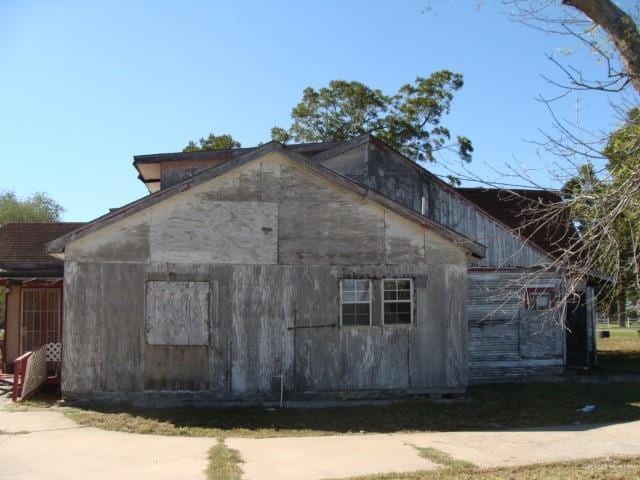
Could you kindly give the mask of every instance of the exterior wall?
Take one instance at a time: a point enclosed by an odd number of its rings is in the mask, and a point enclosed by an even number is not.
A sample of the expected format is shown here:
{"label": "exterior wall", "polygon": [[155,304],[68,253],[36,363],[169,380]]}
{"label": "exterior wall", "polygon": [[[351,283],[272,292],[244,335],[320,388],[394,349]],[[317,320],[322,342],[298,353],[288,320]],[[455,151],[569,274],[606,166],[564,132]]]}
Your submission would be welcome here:
{"label": "exterior wall", "polygon": [[161,165],[161,176],[160,180],[162,189],[170,187],[195,175],[206,169],[227,161],[229,158],[221,158],[214,160],[195,160],[188,162],[166,162]]}
{"label": "exterior wall", "polygon": [[531,272],[511,271],[473,272],[469,273],[468,293],[469,343],[469,383],[506,382],[512,381],[528,376],[537,376],[563,373],[565,361],[565,331],[560,321],[558,312],[553,313],[525,310],[522,289],[534,285],[554,286],[558,294],[562,284],[562,276],[547,273],[537,275]]}
{"label": "exterior wall", "polygon": [[5,331],[6,339],[6,354],[7,358],[2,360],[5,363],[12,363],[20,354],[20,310],[21,290],[21,286],[12,285],[9,292],[6,297],[5,309],[7,309],[6,316],[7,323]]}
{"label": "exterior wall", "polygon": [[[62,390],[65,398],[144,401],[171,396],[189,400],[278,399],[282,380],[286,398],[317,396],[364,395],[396,392],[463,391],[467,383],[466,254],[459,247],[360,196],[331,184],[273,153],[166,200],[67,245],[65,268],[65,309]],[[208,298],[208,324],[194,334],[198,344],[185,345],[183,332],[179,344],[165,345],[156,337],[149,339],[146,302],[150,282],[208,282],[209,291],[200,295],[199,306]],[[373,284],[372,327],[340,327],[339,278],[370,278]],[[414,281],[414,323],[410,326],[382,326],[380,279],[384,277],[411,277]],[[173,304],[169,311],[187,307]],[[167,322],[181,322],[176,318],[167,318]]]}
{"label": "exterior wall", "polygon": [[336,156],[319,160],[322,164],[355,180],[416,211],[421,213],[423,196],[427,201],[426,216],[486,246],[487,254],[485,258],[476,262],[475,266],[500,268],[529,267],[545,262],[545,255],[538,249],[528,244],[502,224],[454,191],[434,176],[413,165],[391,149],[375,143],[369,142]]}
{"label": "exterior wall", "polygon": [[[531,277],[531,272],[521,268],[530,268],[545,263],[546,257],[540,250],[532,246],[433,176],[408,163],[396,152],[379,144],[368,142],[334,157],[318,160],[324,165],[352,178],[417,211],[422,211],[422,198],[426,197],[426,216],[487,246],[487,257],[474,263],[474,267],[488,267],[498,271],[491,273],[470,273],[468,303],[469,349],[469,373],[470,383],[509,381],[529,376],[563,373],[565,363],[565,333],[559,318],[543,318],[523,309],[521,290],[525,284],[537,283]],[[562,276],[550,274],[548,281],[560,284]]]}

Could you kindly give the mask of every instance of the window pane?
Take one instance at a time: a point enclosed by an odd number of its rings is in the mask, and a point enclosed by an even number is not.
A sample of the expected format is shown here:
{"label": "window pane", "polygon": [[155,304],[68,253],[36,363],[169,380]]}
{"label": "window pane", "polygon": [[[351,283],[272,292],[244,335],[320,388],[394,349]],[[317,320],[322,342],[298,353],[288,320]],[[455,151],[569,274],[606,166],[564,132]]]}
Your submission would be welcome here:
{"label": "window pane", "polygon": [[395,291],[391,291],[385,290],[384,293],[384,300],[397,300],[397,292]]}
{"label": "window pane", "polygon": [[355,315],[356,311],[356,304],[344,304],[343,303],[342,308],[343,315]]}
{"label": "window pane", "polygon": [[368,290],[366,291],[360,291],[355,293],[356,297],[356,300],[360,302],[369,302],[370,300],[369,292]]}
{"label": "window pane", "polygon": [[356,289],[356,281],[354,280],[342,280],[342,285],[343,291],[355,291]]}
{"label": "window pane", "polygon": [[409,291],[404,291],[402,290],[397,292],[397,299],[400,300],[410,300],[411,298],[411,292]]}
{"label": "window pane", "polygon": [[387,290],[395,290],[396,288],[396,280],[384,280],[384,289]]}
{"label": "window pane", "polygon": [[403,303],[399,303],[395,304],[396,306],[396,311],[402,313],[409,314],[411,311],[411,305],[408,301]]}
{"label": "window pane", "polygon": [[369,280],[357,279],[344,279],[340,281],[342,282],[342,287],[343,291],[369,291]]}
{"label": "window pane", "polygon": [[549,308],[549,294],[545,293],[541,293],[543,294],[537,294],[535,297],[535,309],[540,310],[545,310]]}
{"label": "window pane", "polygon": [[350,291],[343,291],[342,296],[342,301],[346,303],[347,302],[355,302],[356,300],[356,292]]}
{"label": "window pane", "polygon": [[389,325],[411,325],[412,300],[411,295],[411,279],[388,279],[383,281],[383,310],[384,324]]}
{"label": "window pane", "polygon": [[356,326],[361,325],[368,326],[370,323],[370,313],[369,304],[344,304],[342,307],[342,324],[348,326]]}
{"label": "window pane", "polygon": [[370,294],[370,281],[362,279],[341,279],[342,293],[342,303],[341,307],[342,319],[342,325],[349,326],[369,326],[371,317],[370,304],[371,297]]}

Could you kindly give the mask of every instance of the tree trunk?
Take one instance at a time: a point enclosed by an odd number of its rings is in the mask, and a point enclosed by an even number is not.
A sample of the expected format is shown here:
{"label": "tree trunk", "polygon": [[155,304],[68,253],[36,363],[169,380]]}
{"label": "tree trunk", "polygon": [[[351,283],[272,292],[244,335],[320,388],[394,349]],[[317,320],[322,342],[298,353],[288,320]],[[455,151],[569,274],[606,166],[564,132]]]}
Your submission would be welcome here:
{"label": "tree trunk", "polygon": [[625,71],[633,87],[640,93],[640,32],[632,17],[627,14],[610,0],[562,0],[562,4],[576,8],[580,11],[605,31],[609,35],[621,57]]}

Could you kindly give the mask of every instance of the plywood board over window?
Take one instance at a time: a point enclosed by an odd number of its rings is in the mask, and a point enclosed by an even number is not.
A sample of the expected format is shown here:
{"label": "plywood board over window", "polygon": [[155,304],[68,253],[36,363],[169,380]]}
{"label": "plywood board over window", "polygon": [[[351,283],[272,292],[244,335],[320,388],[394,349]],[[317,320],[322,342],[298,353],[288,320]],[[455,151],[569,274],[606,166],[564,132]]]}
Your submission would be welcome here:
{"label": "plywood board over window", "polygon": [[208,329],[209,311],[209,282],[202,282],[147,281],[146,320],[147,341],[149,345],[208,345],[209,341]]}

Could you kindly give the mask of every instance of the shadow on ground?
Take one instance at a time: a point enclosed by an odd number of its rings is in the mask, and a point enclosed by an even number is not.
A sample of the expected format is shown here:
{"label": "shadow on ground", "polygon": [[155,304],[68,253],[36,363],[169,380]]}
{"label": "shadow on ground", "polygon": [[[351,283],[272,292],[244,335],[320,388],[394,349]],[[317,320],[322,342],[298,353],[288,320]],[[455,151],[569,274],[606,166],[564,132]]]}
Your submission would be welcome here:
{"label": "shadow on ground", "polygon": [[[385,406],[334,407],[305,409],[299,408],[269,409],[261,407],[200,408],[192,407],[153,409],[138,409],[125,406],[72,409],[67,413],[79,423],[113,430],[171,435],[214,436],[250,436],[254,437],[356,433],[386,433],[399,432],[485,430],[511,428],[530,428],[558,425],[570,425],[577,429],[591,428],[587,424],[612,423],[640,420],[640,384],[540,384],[490,385],[470,388],[466,399],[443,403],[435,402],[422,398],[401,401]],[[596,405],[595,412],[586,414],[576,410],[586,405]]]}

